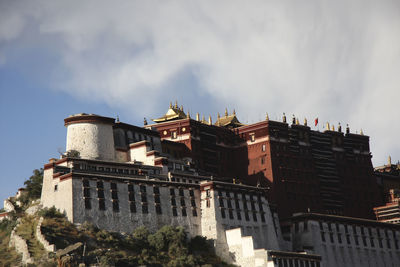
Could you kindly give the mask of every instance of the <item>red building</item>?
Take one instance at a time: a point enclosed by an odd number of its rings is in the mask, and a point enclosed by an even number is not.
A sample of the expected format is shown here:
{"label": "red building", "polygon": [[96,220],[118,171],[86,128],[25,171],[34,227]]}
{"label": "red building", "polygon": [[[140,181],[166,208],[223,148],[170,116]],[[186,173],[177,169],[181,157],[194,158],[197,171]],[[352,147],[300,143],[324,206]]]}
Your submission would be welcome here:
{"label": "red building", "polygon": [[195,168],[200,172],[221,177],[230,177],[245,184],[255,185],[259,184],[270,188],[268,195],[269,200],[272,204],[276,204],[278,212],[281,218],[290,216],[294,213],[307,211],[366,218],[374,218],[373,207],[381,205],[382,201],[373,171],[369,146],[369,137],[362,134],[352,134],[347,127],[346,133],[341,132],[341,127],[336,131],[328,126],[326,131],[322,132],[312,130],[308,127],[306,121],[302,126],[294,117],[291,125],[287,124],[285,115],[282,122],[267,120],[248,125],[241,124],[237,119],[235,114],[220,116],[215,124],[210,121],[200,120],[199,116],[194,120],[180,108],[170,105],[167,115],[155,120],[156,124],[148,126],[157,130],[160,134],[162,140],[168,140],[185,144],[192,157]]}

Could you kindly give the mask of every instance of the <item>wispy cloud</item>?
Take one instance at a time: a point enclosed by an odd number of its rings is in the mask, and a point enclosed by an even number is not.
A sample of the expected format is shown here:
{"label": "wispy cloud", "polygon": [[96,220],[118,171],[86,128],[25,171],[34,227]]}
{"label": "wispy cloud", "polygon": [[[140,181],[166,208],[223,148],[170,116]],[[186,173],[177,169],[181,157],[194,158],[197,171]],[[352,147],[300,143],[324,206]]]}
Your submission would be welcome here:
{"label": "wispy cloud", "polygon": [[[400,129],[396,116],[400,115],[398,104],[400,97],[400,6],[399,1],[322,1],[318,0],[302,1],[114,1],[66,1],[61,2],[39,1],[18,2],[12,1],[2,1],[0,8],[0,58],[7,66],[7,47],[24,40],[29,32],[36,31],[37,35],[28,39],[60,55],[60,63],[52,70],[65,70],[64,74],[55,73],[49,81],[59,89],[67,91],[83,99],[103,101],[112,106],[121,106],[137,117],[163,112],[169,100],[190,98],[195,87],[196,94],[209,96],[213,106],[206,108],[214,111],[226,105],[237,108],[243,120],[257,120],[268,111],[273,119],[283,112],[309,118],[318,117],[335,123],[339,121],[364,130],[371,137],[375,158],[379,163],[390,153],[400,159],[400,145],[397,140]],[[190,74],[193,81],[186,89],[178,88],[176,81]],[[194,102],[184,104],[200,106]]]}

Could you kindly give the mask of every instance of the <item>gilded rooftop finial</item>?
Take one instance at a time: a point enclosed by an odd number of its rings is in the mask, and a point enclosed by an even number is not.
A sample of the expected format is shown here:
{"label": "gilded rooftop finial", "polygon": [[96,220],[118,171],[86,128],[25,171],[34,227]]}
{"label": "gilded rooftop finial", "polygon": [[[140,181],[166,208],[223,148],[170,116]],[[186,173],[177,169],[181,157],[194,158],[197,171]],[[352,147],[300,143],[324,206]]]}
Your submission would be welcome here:
{"label": "gilded rooftop finial", "polygon": [[183,106],[182,104],[180,110],[183,111]]}
{"label": "gilded rooftop finial", "polygon": [[360,135],[364,135],[362,128],[360,131]]}
{"label": "gilded rooftop finial", "polygon": [[196,121],[199,121],[200,120],[200,116],[198,112],[196,114]]}
{"label": "gilded rooftop finial", "polygon": [[205,116],[203,114],[202,119],[202,123],[206,122],[205,121]]}
{"label": "gilded rooftop finial", "polygon": [[304,118],[304,126],[307,126],[307,120],[308,119]]}
{"label": "gilded rooftop finial", "polygon": [[225,112],[225,117],[229,116],[228,115],[228,111],[226,107]]}
{"label": "gilded rooftop finial", "polygon": [[388,159],[388,165],[389,165],[393,164],[391,162],[391,156],[389,154]]}
{"label": "gilded rooftop finial", "polygon": [[299,125],[299,121],[297,117],[296,120],[296,125]]}
{"label": "gilded rooftop finial", "polygon": [[210,125],[212,125],[212,119],[210,115],[209,114],[208,123]]}
{"label": "gilded rooftop finial", "polygon": [[144,116],[144,125],[146,126],[148,123],[146,118]]}
{"label": "gilded rooftop finial", "polygon": [[346,134],[349,134],[350,133],[350,129],[348,124],[347,123],[346,130]]}
{"label": "gilded rooftop finial", "polygon": [[266,121],[269,121],[269,117],[267,112],[266,115]]}
{"label": "gilded rooftop finial", "polygon": [[333,132],[334,130],[335,132],[335,128],[333,124],[331,128]]}
{"label": "gilded rooftop finial", "polygon": [[191,119],[190,118],[190,113],[188,109],[187,114],[187,118]]}
{"label": "gilded rooftop finial", "polygon": [[178,103],[176,99],[175,103],[175,107],[173,108],[178,109]]}
{"label": "gilded rooftop finial", "polygon": [[233,111],[233,115],[236,115],[235,108]]}
{"label": "gilded rooftop finial", "polygon": [[170,102],[169,107],[171,110],[172,106],[172,102]]}
{"label": "gilded rooftop finial", "polygon": [[338,124],[338,132],[342,132],[342,128],[340,122]]}
{"label": "gilded rooftop finial", "polygon": [[326,130],[330,131],[328,130],[330,130],[330,126],[329,122],[326,122]]}
{"label": "gilded rooftop finial", "polygon": [[220,119],[220,115],[218,111],[217,116],[217,118]]}
{"label": "gilded rooftop finial", "polygon": [[283,115],[283,122],[286,123],[286,116],[284,112]]}

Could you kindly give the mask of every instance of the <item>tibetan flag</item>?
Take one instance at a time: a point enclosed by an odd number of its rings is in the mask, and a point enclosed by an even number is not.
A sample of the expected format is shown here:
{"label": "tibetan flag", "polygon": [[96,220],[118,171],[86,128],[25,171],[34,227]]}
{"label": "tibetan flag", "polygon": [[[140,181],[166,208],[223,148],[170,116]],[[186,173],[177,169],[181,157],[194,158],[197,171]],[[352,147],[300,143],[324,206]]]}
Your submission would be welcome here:
{"label": "tibetan flag", "polygon": [[318,118],[316,118],[315,121],[315,126],[317,126],[318,122]]}

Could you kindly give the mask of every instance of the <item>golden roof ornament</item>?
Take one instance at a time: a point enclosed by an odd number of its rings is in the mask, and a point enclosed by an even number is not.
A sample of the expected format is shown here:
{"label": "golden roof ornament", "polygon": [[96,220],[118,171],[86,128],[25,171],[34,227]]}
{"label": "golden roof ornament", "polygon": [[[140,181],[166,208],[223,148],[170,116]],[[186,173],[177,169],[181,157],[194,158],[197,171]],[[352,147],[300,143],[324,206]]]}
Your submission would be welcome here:
{"label": "golden roof ornament", "polygon": [[299,125],[299,121],[297,117],[296,120],[296,125]]}
{"label": "golden roof ornament", "polygon": [[266,115],[265,120],[268,121],[269,121],[269,117],[267,112]]}
{"label": "golden roof ornament", "polygon": [[182,104],[180,110],[183,111],[183,106]]}
{"label": "golden roof ornament", "polygon": [[342,128],[340,122],[338,124],[338,132],[342,132]]}
{"label": "golden roof ornament", "polygon": [[176,99],[175,103],[175,107],[173,108],[178,109],[178,103]]}
{"label": "golden roof ornament", "polygon": [[187,114],[187,118],[191,119],[190,118],[190,113],[188,109]]}
{"label": "golden roof ornament", "polygon": [[286,123],[286,116],[284,112],[283,115],[283,122]]}
{"label": "golden roof ornament", "polygon": [[218,111],[217,116],[217,118],[220,119],[220,115]]}
{"label": "golden roof ornament", "polygon": [[144,116],[144,125],[146,126],[148,123],[146,118]]}
{"label": "golden roof ornament", "polygon": [[200,116],[198,112],[196,114],[196,121],[199,121],[200,120]]}
{"label": "golden roof ornament", "polygon": [[236,117],[236,113],[234,108],[233,112],[233,116],[234,114]]}
{"label": "golden roof ornament", "polygon": [[210,125],[212,125],[212,119],[210,115],[209,114],[208,123]]}
{"label": "golden roof ornament", "polygon": [[326,122],[326,130],[330,131],[328,130],[330,130],[330,126],[329,122]]}
{"label": "golden roof ornament", "polygon": [[360,131],[360,135],[364,135],[362,128]]}
{"label": "golden roof ornament", "polygon": [[170,102],[169,108],[172,109],[172,102]]}
{"label": "golden roof ornament", "polygon": [[392,165],[391,161],[391,157],[389,154],[388,159],[388,165],[391,166]]}
{"label": "golden roof ornament", "polygon": [[120,122],[119,117],[117,114],[116,121],[118,124]]}
{"label": "golden roof ornament", "polygon": [[308,119],[304,118],[304,126],[307,126],[307,120]]}
{"label": "golden roof ornament", "polygon": [[203,114],[202,119],[203,124],[205,121],[205,116]]}
{"label": "golden roof ornament", "polygon": [[334,130],[335,132],[335,128],[333,124],[331,128],[333,132]]}
{"label": "golden roof ornament", "polygon": [[350,129],[348,124],[347,123],[346,130],[346,134],[349,134],[350,133]]}
{"label": "golden roof ornament", "polygon": [[229,116],[228,115],[228,111],[226,107],[225,112],[225,117]]}

